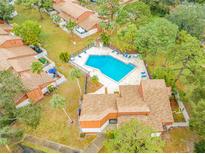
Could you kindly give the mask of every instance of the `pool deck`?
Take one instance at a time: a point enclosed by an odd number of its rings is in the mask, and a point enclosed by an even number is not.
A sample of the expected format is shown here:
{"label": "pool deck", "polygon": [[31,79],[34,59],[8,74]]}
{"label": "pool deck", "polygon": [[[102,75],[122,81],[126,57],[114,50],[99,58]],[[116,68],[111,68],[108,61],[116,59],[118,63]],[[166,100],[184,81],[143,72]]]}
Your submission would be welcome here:
{"label": "pool deck", "polygon": [[[148,78],[148,76],[146,68],[143,60],[141,60],[138,56],[137,58],[137,54],[129,54],[132,55],[131,58],[127,58],[123,56],[123,55],[116,52],[112,52],[113,50],[107,47],[92,47],[88,49],[85,51],[87,52],[83,52],[77,56],[72,58],[71,63],[80,69],[87,73],[89,73],[90,76],[94,76],[94,75],[98,76],[99,80],[100,83],[103,84],[103,87],[99,89],[94,93],[98,94],[102,94],[105,93],[105,89],[107,88],[107,92],[110,93],[114,93],[115,91],[119,91],[119,85],[139,85],[141,80],[149,79]],[[85,64],[87,60],[90,55],[108,55],[112,56],[117,59],[120,60],[125,63],[131,63],[135,65],[137,67],[136,68],[127,74],[123,79],[118,82],[115,81],[105,75],[99,70],[92,67],[90,67],[86,65]],[[141,72],[146,72],[147,77],[141,78]]]}

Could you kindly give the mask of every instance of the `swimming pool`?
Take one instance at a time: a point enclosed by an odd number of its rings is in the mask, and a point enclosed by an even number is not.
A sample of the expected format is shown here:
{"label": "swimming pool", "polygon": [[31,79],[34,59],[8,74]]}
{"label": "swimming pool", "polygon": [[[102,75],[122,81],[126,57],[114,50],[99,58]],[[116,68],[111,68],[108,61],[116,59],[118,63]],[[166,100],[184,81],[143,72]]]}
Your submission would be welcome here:
{"label": "swimming pool", "polygon": [[110,78],[118,82],[123,78],[131,71],[135,68],[135,66],[129,63],[130,64],[127,64],[111,56],[105,55],[90,55],[87,60],[85,64],[88,66],[99,69],[101,72]]}

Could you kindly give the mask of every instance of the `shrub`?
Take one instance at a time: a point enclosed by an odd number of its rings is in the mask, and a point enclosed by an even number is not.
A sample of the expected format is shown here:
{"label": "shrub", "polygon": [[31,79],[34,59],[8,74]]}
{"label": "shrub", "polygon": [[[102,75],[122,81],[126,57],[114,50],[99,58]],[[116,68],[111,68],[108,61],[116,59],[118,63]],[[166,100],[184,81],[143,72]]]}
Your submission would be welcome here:
{"label": "shrub", "polygon": [[99,80],[98,76],[94,75],[95,76],[91,77],[91,81],[95,83],[97,83]]}
{"label": "shrub", "polygon": [[62,62],[67,63],[70,59],[70,54],[67,52],[64,52],[60,53],[59,57]]}
{"label": "shrub", "polygon": [[56,89],[53,85],[49,85],[48,88],[48,92],[51,93]]}
{"label": "shrub", "polygon": [[108,34],[104,33],[102,33],[100,37],[102,42],[104,43],[102,44],[106,46],[110,44],[110,36]]}
{"label": "shrub", "polygon": [[41,26],[39,25],[40,24],[34,21],[28,20],[26,21],[20,25],[14,25],[13,32],[16,34],[14,35],[20,36],[23,40],[25,44],[30,45],[36,45],[40,42]]}
{"label": "shrub", "polygon": [[202,140],[197,143],[195,143],[194,147],[195,149],[193,150],[197,153],[204,153],[205,151],[205,140]]}
{"label": "shrub", "polygon": [[85,137],[85,133],[80,133],[80,137],[83,138]]}
{"label": "shrub", "polygon": [[55,15],[51,16],[51,17],[54,22],[54,23],[58,24],[60,22],[61,18],[57,15]]}

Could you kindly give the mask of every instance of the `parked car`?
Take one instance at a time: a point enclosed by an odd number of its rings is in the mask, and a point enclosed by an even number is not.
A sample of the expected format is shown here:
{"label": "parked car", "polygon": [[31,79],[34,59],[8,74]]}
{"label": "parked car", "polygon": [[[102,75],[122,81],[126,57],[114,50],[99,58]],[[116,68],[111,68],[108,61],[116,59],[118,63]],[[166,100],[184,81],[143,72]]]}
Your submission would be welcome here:
{"label": "parked car", "polygon": [[42,53],[43,51],[40,47],[36,46],[32,46],[30,47],[38,53]]}

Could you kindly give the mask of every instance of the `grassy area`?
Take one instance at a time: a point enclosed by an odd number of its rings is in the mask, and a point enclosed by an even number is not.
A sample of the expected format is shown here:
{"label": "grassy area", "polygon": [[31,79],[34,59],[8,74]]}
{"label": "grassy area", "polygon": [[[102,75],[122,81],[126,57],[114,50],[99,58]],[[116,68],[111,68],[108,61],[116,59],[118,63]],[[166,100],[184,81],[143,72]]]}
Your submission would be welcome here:
{"label": "grassy area", "polygon": [[36,150],[40,152],[51,153],[58,153],[58,151],[55,151],[51,149],[41,146],[33,144],[29,142],[25,142],[21,145],[28,147],[29,147]]}
{"label": "grassy area", "polygon": [[184,152],[182,153],[189,152],[193,152],[194,141],[195,143],[198,139],[198,138],[192,131],[187,128],[175,128],[163,134],[162,136],[165,141],[166,144],[165,145],[164,152],[170,153],[174,153],[178,152],[179,153]]}
{"label": "grassy area", "polygon": [[[40,24],[42,28],[41,41],[42,46],[48,50],[48,56],[57,63],[58,66],[62,66],[63,64],[60,60],[58,55],[62,52],[68,52],[71,54],[81,50],[93,41],[98,37],[98,34],[82,39],[76,36],[77,35],[72,35],[65,32],[56,25],[55,25],[47,14],[43,14],[44,19],[42,21],[40,18],[39,13],[37,10],[33,9],[28,9],[18,5],[17,4],[16,9],[18,13],[18,17],[17,15],[12,22],[13,23],[21,24],[22,23],[27,20],[32,20],[36,21]],[[74,46],[73,42],[77,42]]]}
{"label": "grassy area", "polygon": [[[92,36],[85,39],[81,39],[76,36],[73,36],[63,31],[56,25],[52,22],[49,16],[45,14],[43,15],[44,19],[41,21],[38,11],[34,9],[27,9],[21,6],[16,6],[16,9],[19,15],[15,17],[12,23],[20,24],[27,20],[32,20],[36,21],[40,24],[42,28],[41,43],[44,48],[47,49],[49,58],[53,60],[57,64],[57,69],[61,72],[68,78],[67,82],[59,87],[56,91],[56,93],[60,94],[66,98],[67,104],[67,111],[74,121],[73,125],[68,124],[68,120],[62,110],[58,109],[52,109],[49,103],[51,96],[47,96],[41,101],[37,104],[42,107],[42,117],[39,126],[34,130],[21,124],[18,126],[22,126],[28,134],[36,136],[64,144],[71,146],[75,148],[83,149],[93,140],[95,136],[90,136],[86,137],[83,141],[80,139],[78,121],[77,110],[79,106],[79,90],[75,81],[69,79],[69,72],[72,66],[65,64],[60,61],[58,57],[61,52],[68,52],[71,54],[76,52],[82,49],[98,37],[98,34]],[[80,81],[83,88],[84,83],[84,75]],[[75,40],[76,45],[72,44]]]}

